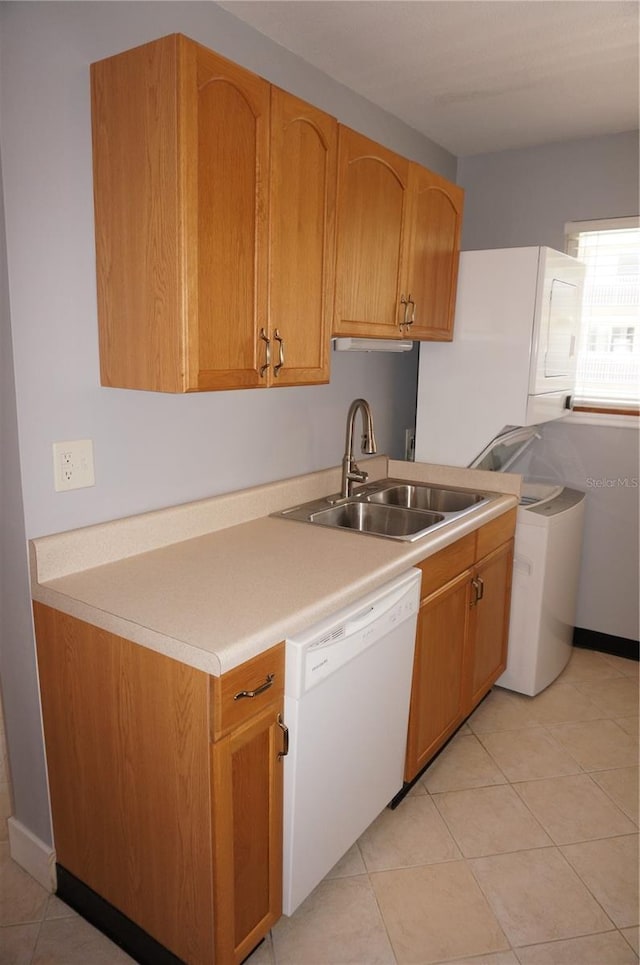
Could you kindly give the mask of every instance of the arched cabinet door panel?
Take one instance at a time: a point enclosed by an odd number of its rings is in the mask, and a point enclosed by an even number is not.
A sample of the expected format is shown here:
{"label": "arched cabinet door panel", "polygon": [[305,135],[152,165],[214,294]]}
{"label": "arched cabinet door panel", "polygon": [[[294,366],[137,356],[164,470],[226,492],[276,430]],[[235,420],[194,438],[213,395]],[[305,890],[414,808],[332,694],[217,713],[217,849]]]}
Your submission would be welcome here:
{"label": "arched cabinet door panel", "polygon": [[464,194],[462,189],[434,173],[416,164],[412,164],[410,173],[412,209],[412,229],[407,261],[407,279],[405,284],[411,296],[413,323],[410,328],[410,337],[423,340],[452,340]]}
{"label": "arched cabinet door panel", "polygon": [[337,152],[337,123],[335,119],[278,88],[271,87],[271,152],[269,260],[269,331],[273,347],[273,360],[270,376],[272,385],[294,385],[327,382],[329,378],[329,362],[328,357],[334,277],[335,206]]}
{"label": "arched cabinet door panel", "polygon": [[409,161],[345,127],[339,126],[336,286],[333,332],[337,335],[380,337],[399,337],[404,310],[400,300],[400,284],[403,273],[403,252],[406,241],[408,203]]}
{"label": "arched cabinet door panel", "polygon": [[186,232],[185,263],[188,298],[188,383],[190,389],[249,387],[261,384],[258,331],[266,326],[269,117],[270,88],[267,82],[197,45],[190,43],[185,52],[188,83],[183,91],[185,143],[184,147]]}

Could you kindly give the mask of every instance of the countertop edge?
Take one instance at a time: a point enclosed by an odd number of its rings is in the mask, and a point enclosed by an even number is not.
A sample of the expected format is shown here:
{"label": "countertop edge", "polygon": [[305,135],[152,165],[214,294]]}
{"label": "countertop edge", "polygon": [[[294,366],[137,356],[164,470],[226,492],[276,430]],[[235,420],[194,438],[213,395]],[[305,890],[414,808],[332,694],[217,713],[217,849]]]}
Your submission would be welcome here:
{"label": "countertop edge", "polygon": [[[32,588],[33,599],[107,631],[217,677],[232,669],[291,635],[305,629],[382,586],[391,579],[495,518],[517,506],[517,496],[508,493],[499,495],[484,507],[435,533],[413,543],[394,543],[390,545],[388,558],[382,563],[368,564],[364,550],[360,571],[347,583],[342,583],[299,606],[292,602],[290,610],[275,619],[257,619],[249,632],[215,649],[204,649],[192,641],[171,635],[75,597],[64,591],[64,578],[55,581],[63,587],[55,587],[34,581]],[[365,547],[369,539],[380,539],[349,532],[325,531],[325,538],[333,537],[338,547],[341,539],[356,540]],[[273,525],[291,528],[291,540],[305,539],[306,524],[282,520],[272,520]]]}

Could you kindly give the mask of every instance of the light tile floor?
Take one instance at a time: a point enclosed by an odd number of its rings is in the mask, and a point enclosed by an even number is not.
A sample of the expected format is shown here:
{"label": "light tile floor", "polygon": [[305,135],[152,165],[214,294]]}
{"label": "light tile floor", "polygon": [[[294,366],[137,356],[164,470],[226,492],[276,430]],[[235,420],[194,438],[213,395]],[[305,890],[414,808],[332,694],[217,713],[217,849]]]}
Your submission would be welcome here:
{"label": "light tile floor", "polygon": [[[554,685],[533,699],[495,688],[394,813],[386,809],[291,918],[283,918],[249,961],[249,965],[426,965],[445,962],[484,965],[625,965],[638,962],[638,663],[602,654],[576,649],[568,667]],[[9,859],[7,845],[0,845],[0,965],[124,965],[132,960],[56,898],[49,895]]]}

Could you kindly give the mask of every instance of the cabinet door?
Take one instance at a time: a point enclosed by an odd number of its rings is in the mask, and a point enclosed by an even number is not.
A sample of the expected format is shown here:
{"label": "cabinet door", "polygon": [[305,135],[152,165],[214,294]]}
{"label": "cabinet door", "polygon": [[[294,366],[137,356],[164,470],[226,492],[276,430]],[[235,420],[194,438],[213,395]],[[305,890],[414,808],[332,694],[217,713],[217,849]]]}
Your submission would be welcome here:
{"label": "cabinet door", "polygon": [[282,914],[282,850],[283,762],[278,756],[283,744],[283,733],[278,721],[281,717],[282,703],[273,703],[212,746],[212,801],[213,805],[215,958],[218,965],[242,962]]}
{"label": "cabinet door", "polygon": [[327,382],[329,378],[329,344],[333,296],[335,244],[335,203],[337,156],[337,121],[332,117],[275,87],[271,90],[271,138],[269,288],[269,334],[271,338],[272,360],[269,376],[272,385],[295,385]]}
{"label": "cabinet door", "polygon": [[336,287],[333,333],[338,335],[398,338],[405,308],[400,303],[400,279],[403,273],[402,257],[407,218],[409,162],[351,130],[339,126]]}
{"label": "cabinet door", "polygon": [[266,384],[266,370],[260,371],[264,360],[264,346],[259,333],[266,329],[267,281],[267,242],[270,85],[262,79],[198,45],[181,38],[184,50],[182,84],[179,91],[182,99],[182,170],[177,171],[184,193],[185,235],[182,268],[188,293],[187,358],[187,386],[189,390],[252,387]]}
{"label": "cabinet door", "polygon": [[209,757],[209,679],[207,674],[36,602],[34,609],[43,718],[56,857],[61,866],[185,962],[201,965],[212,961],[213,945]]}
{"label": "cabinet door", "polygon": [[405,771],[405,781],[411,781],[464,719],[466,690],[464,674],[470,593],[470,572],[468,570],[422,601],[418,617]]}
{"label": "cabinet door", "polygon": [[417,164],[411,164],[410,174],[411,194],[411,219],[412,229],[407,252],[407,279],[404,285],[412,302],[409,317],[413,322],[408,331],[408,337],[425,340],[452,340],[464,190]]}
{"label": "cabinet door", "polygon": [[475,569],[472,590],[470,649],[470,694],[469,711],[473,708],[506,668],[513,561],[513,539],[479,561]]}

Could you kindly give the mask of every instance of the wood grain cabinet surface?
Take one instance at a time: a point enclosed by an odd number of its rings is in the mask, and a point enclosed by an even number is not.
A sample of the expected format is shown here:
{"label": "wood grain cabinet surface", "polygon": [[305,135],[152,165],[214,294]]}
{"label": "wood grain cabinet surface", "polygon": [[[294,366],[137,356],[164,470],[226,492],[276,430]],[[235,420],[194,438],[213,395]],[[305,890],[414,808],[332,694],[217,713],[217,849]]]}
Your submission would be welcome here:
{"label": "wood grain cabinet surface", "polygon": [[337,146],[337,121],[182,35],[172,35],[96,63],[91,68],[95,211],[101,375],[103,385],[175,392],[328,382],[328,357],[334,250],[333,221]]}
{"label": "wood grain cabinet surface", "polygon": [[463,190],[423,167],[386,149],[349,128],[339,125],[336,289],[333,333],[341,336],[448,340],[452,338],[463,201]]}
{"label": "wood grain cabinet surface", "polygon": [[404,286],[410,303],[407,316],[411,323],[407,337],[419,340],[451,341],[453,332],[464,194],[463,189],[418,164],[412,163],[410,168],[411,234],[407,258],[407,271]]}
{"label": "wood grain cabinet surface", "polygon": [[[218,679],[40,604],[34,604],[39,673],[56,855],[60,865],[187,965],[239,965],[281,915],[283,746],[282,714],[283,708],[284,644]],[[234,703],[243,707],[236,720],[227,707],[217,715],[217,702],[223,697],[230,706],[236,693],[256,691],[264,677],[272,675],[272,687]]]}
{"label": "wood grain cabinet surface", "polygon": [[506,668],[515,523],[515,511],[511,511],[441,551],[420,565],[423,571],[422,596],[418,618],[404,781],[410,782],[415,778],[478,704]]}
{"label": "wood grain cabinet surface", "polygon": [[343,126],[332,117],[180,34],[174,34],[92,64],[91,71],[96,260],[101,383],[105,386],[175,392],[327,383],[331,334],[416,339],[451,339],[462,211],[463,189]]}

